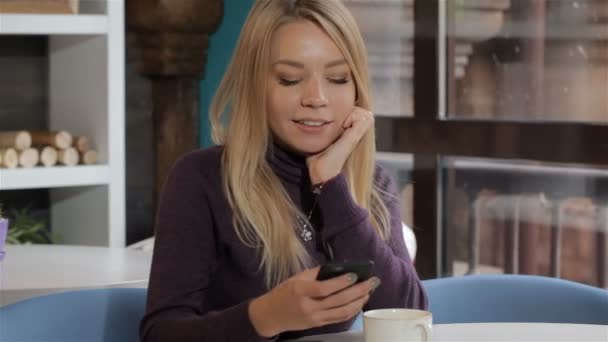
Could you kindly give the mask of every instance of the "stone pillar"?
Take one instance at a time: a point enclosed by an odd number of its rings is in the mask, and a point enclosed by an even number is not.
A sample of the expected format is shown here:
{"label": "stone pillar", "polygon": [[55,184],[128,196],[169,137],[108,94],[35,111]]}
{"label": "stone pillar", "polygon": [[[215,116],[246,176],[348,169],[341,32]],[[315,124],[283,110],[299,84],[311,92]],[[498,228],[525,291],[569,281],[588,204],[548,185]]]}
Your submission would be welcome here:
{"label": "stone pillar", "polygon": [[126,4],[128,39],[129,46],[133,51],[138,72],[151,79],[155,143],[156,167],[155,197],[157,201],[165,179],[172,165],[181,155],[198,147],[198,83],[203,74],[210,34],[218,28],[223,14],[223,0],[185,0],[173,1],[151,0],[128,0]]}

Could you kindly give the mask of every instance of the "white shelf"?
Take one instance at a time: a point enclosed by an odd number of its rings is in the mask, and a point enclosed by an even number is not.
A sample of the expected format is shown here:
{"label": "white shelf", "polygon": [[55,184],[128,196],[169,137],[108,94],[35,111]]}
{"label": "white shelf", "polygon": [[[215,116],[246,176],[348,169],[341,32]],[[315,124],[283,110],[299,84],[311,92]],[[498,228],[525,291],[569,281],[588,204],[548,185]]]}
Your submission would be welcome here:
{"label": "white shelf", "polygon": [[0,14],[0,35],[89,35],[104,34],[108,33],[108,17],[105,15],[48,15],[26,14]]}
{"label": "white shelf", "polygon": [[125,92],[124,85],[125,63],[125,41],[124,0],[87,0],[80,3],[80,14],[63,15],[21,14],[0,14],[0,35],[39,35],[48,36],[48,130],[64,130],[89,137],[92,141],[102,164],[87,166],[20,169],[0,169],[0,190],[49,189],[50,229],[61,238],[63,244],[124,247],[126,242],[125,196]]}
{"label": "white shelf", "polygon": [[54,167],[47,168],[41,167],[26,169],[22,168],[12,169],[0,169],[0,190],[31,189],[81,186],[102,185],[106,185],[110,183],[110,167],[103,165],[94,165],[96,166]]}

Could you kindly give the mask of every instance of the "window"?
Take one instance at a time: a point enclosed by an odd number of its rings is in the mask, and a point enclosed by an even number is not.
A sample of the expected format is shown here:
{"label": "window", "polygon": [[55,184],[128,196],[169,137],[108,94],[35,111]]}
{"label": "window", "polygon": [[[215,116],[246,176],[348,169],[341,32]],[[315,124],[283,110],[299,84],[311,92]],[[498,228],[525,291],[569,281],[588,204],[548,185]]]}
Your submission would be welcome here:
{"label": "window", "polygon": [[381,151],[400,156],[403,165],[410,160],[413,189],[413,223],[418,240],[417,268],[423,278],[470,272],[508,272],[554,275],[607,288],[606,187],[608,151],[608,2],[600,0],[374,0],[348,0],[344,3],[352,10],[360,24],[368,47],[376,100],[378,146]]}

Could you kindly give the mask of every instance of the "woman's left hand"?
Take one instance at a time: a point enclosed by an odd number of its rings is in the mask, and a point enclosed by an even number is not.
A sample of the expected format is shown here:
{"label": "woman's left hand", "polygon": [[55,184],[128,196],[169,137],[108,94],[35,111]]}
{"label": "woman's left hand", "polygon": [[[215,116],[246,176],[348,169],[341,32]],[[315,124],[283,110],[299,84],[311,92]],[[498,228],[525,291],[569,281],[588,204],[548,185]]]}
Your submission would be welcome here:
{"label": "woman's left hand", "polygon": [[373,113],[365,109],[359,107],[355,107],[343,124],[344,131],[337,140],[320,153],[308,157],[307,162],[311,183],[316,184],[325,182],[338,175],[342,170],[346,161],[363,136],[374,126],[374,117]]}

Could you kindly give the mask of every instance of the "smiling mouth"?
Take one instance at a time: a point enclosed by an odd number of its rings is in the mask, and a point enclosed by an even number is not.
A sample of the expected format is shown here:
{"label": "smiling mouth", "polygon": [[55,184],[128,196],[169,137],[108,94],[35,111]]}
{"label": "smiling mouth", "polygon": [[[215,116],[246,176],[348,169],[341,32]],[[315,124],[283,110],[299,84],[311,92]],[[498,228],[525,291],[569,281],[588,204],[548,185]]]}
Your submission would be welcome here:
{"label": "smiling mouth", "polygon": [[328,124],[332,122],[328,121],[323,121],[303,120],[293,120],[294,122],[305,126],[312,127],[320,127]]}

